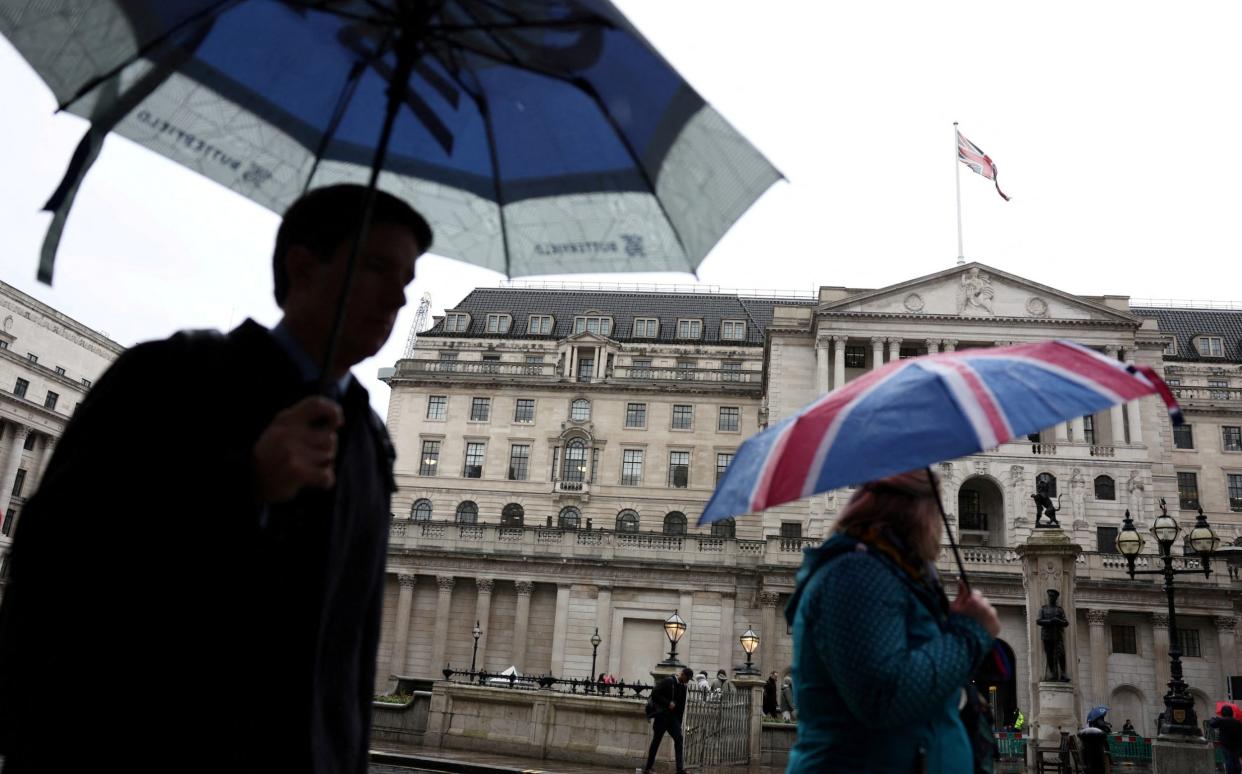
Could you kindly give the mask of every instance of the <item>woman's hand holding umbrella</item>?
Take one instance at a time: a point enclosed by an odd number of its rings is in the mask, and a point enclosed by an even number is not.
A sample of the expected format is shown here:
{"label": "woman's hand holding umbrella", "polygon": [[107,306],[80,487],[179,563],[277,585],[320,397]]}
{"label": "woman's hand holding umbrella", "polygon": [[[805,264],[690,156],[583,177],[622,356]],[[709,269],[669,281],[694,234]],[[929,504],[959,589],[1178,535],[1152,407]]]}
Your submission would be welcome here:
{"label": "woman's hand holding umbrella", "polygon": [[979,591],[969,589],[965,582],[959,579],[957,596],[949,605],[949,612],[959,614],[972,619],[988,632],[993,637],[997,637],[1000,631],[1000,625],[995,609]]}

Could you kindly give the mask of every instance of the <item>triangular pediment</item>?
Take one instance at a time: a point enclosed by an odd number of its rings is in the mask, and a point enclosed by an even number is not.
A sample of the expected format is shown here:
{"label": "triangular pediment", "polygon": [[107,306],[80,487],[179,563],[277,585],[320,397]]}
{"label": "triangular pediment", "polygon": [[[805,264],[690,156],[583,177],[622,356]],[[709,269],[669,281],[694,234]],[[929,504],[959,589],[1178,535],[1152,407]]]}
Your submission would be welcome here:
{"label": "triangular pediment", "polygon": [[586,331],[583,331],[569,336],[561,341],[573,344],[586,344],[597,343],[603,345],[616,343],[614,340],[604,336]]}
{"label": "triangular pediment", "polygon": [[921,317],[954,317],[980,319],[999,318],[1010,319],[1113,322],[1120,324],[1139,324],[1139,319],[1124,311],[1110,307],[1099,300],[1074,295],[976,262],[967,264],[879,289],[860,292],[820,305],[818,313],[887,314]]}

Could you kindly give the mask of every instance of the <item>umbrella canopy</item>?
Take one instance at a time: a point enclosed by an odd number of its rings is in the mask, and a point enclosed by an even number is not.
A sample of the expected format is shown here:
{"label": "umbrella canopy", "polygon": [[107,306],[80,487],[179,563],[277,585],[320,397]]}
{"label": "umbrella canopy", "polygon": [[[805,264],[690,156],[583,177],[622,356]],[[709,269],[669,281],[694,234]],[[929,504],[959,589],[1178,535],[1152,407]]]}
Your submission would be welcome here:
{"label": "umbrella canopy", "polygon": [[996,348],[965,350],[896,361],[846,384],[744,442],[720,482],[699,521],[699,525],[753,512],[829,490],[876,479],[993,448],[1006,441],[1149,394],[1161,394],[1177,425],[1181,422],[1180,410],[1163,380],[1149,367],[1126,364],[1069,341],[1051,341]]}
{"label": "umbrella canopy", "polygon": [[[77,187],[109,132],[115,132],[279,213],[312,186],[368,180],[370,166],[384,158],[379,185],[415,205],[434,225],[436,252],[514,276],[574,272],[695,271],[712,246],[780,174],[681,78],[611,3],[600,0],[116,0],[0,0],[0,29],[54,92],[61,107],[92,122],[48,208],[55,214],[40,266],[39,277],[50,283],[55,249]],[[379,129],[391,107],[391,138]]]}
{"label": "umbrella canopy", "polygon": [[1109,707],[1101,705],[1102,706],[1097,706],[1090,710],[1086,719],[1088,723],[1093,722],[1096,720],[1105,716],[1109,710]]}

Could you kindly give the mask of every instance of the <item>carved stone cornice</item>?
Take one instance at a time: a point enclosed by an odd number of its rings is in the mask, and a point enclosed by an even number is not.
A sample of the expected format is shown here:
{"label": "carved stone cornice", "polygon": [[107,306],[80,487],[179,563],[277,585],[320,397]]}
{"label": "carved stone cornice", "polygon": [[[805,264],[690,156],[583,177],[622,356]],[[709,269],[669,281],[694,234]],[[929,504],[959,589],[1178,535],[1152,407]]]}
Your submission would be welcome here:
{"label": "carved stone cornice", "polygon": [[1235,632],[1237,625],[1237,618],[1232,616],[1217,616],[1213,619],[1217,629],[1222,632]]}
{"label": "carved stone cornice", "polygon": [[1153,628],[1162,629],[1168,629],[1169,625],[1169,617],[1167,613],[1153,612],[1151,615],[1151,621]]}
{"label": "carved stone cornice", "polygon": [[475,579],[477,588],[479,594],[490,594],[493,592],[494,584],[494,579],[486,577],[480,577]]}
{"label": "carved stone cornice", "polygon": [[454,576],[436,575],[436,582],[438,587],[441,592],[451,592],[455,584],[455,580]]}
{"label": "carved stone cornice", "polygon": [[405,589],[413,589],[416,584],[416,576],[412,574],[400,573],[398,576],[398,583],[400,588]]}
{"label": "carved stone cornice", "polygon": [[1108,610],[1090,608],[1085,611],[1087,620],[1090,625],[1095,625],[1102,626],[1107,623],[1108,614]]}
{"label": "carved stone cornice", "polygon": [[514,582],[517,595],[520,596],[525,596],[529,597],[533,591],[533,582],[526,580],[518,580]]}

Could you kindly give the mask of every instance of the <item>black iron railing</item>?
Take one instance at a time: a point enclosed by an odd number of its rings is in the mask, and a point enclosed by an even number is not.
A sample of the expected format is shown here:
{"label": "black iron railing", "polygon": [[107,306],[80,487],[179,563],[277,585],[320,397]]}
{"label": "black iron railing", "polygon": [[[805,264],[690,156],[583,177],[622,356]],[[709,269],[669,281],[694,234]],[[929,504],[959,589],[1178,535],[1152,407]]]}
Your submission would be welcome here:
{"label": "black iron railing", "polygon": [[588,696],[609,696],[615,698],[636,698],[652,691],[652,685],[638,682],[626,682],[606,683],[586,678],[563,679],[550,675],[524,675],[493,673],[483,670],[457,670],[447,665],[442,671],[445,681],[462,684],[525,690],[544,690]]}

